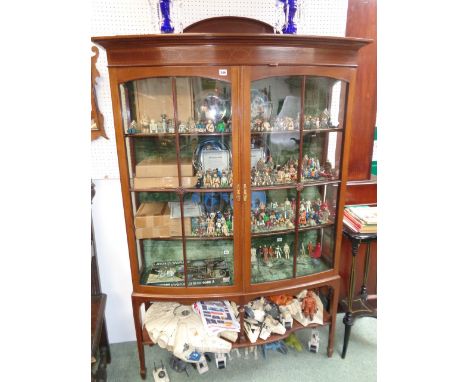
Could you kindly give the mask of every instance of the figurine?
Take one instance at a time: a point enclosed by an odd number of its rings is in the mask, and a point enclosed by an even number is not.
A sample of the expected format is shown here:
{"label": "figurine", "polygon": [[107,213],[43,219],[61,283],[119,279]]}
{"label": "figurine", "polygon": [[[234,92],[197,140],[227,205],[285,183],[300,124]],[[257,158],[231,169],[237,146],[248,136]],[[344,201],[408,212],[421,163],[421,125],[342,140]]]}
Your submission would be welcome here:
{"label": "figurine", "polygon": [[162,131],[160,132],[164,133],[167,132],[167,127],[166,114],[162,114],[161,117],[162,118],[161,127]]}
{"label": "figurine", "polygon": [[281,258],[282,256],[281,257],[281,252],[282,252],[280,247],[278,244],[275,249],[275,252],[276,258]]}
{"label": "figurine", "polygon": [[127,133],[129,134],[133,134],[137,133],[138,129],[137,131],[137,126],[138,126],[136,121],[134,119],[131,123],[129,128],[127,129]]}
{"label": "figurine", "polygon": [[295,349],[296,351],[301,352],[303,349],[302,345],[296,334],[293,331],[284,341],[284,343],[288,346]]}
{"label": "figurine", "polygon": [[215,353],[215,360],[216,366],[218,369],[222,369],[226,368],[226,354],[222,353]]}
{"label": "figurine", "polygon": [[220,179],[216,170],[213,175],[212,183],[212,187],[215,188],[219,188],[220,186]]}
{"label": "figurine", "polygon": [[187,131],[187,127],[184,123],[180,123],[179,125],[178,132],[181,133],[186,133]]}
{"label": "figurine", "polygon": [[263,257],[263,261],[264,259],[265,264],[268,264],[269,260],[268,253],[269,253],[268,251],[268,247],[265,245],[264,244],[262,251]]}
{"label": "figurine", "polygon": [[170,380],[166,369],[161,360],[161,367],[158,368],[157,369],[155,363],[154,366],[153,373],[153,377],[155,382],[170,382]]}
{"label": "figurine", "polygon": [[289,259],[290,252],[290,248],[288,244],[286,243],[285,242],[283,249],[285,255],[285,259]]}
{"label": "figurine", "polygon": [[312,243],[313,242],[309,242],[307,246],[307,252],[308,250],[309,257],[313,258],[314,253],[313,251],[314,247]]}
{"label": "figurine", "polygon": [[312,340],[308,341],[308,347],[310,352],[312,352],[317,353],[319,348],[319,333],[316,331],[312,330],[311,333],[311,339]]}
{"label": "figurine", "polygon": [[214,124],[212,120],[207,120],[206,129],[206,131],[211,133],[215,132],[215,129]]}
{"label": "figurine", "polygon": [[140,124],[142,128],[143,133],[148,133],[150,132],[148,119],[146,115],[143,115],[142,119],[141,120]]}
{"label": "figurine", "polygon": [[314,262],[317,263],[319,258],[321,257],[321,244],[319,243],[318,242],[313,252],[312,257]]}
{"label": "figurine", "polygon": [[311,321],[312,320],[317,310],[317,303],[315,299],[314,294],[312,291],[308,291],[306,296],[302,301],[301,308],[303,311],[303,313],[306,318],[309,317]]}
{"label": "figurine", "polygon": [[229,187],[229,182],[225,171],[223,171],[222,174],[220,182],[220,187]]}
{"label": "figurine", "polygon": [[150,133],[157,133],[158,131],[158,125],[154,119],[151,119],[149,125]]}
{"label": "figurine", "polygon": [[255,248],[251,248],[251,263],[254,264],[252,263],[256,262],[257,256],[256,258],[257,254],[257,250]]}
{"label": "figurine", "polygon": [[222,121],[219,121],[216,125],[216,131],[220,133],[224,133],[226,128],[226,126],[224,122],[224,121],[220,120]]}

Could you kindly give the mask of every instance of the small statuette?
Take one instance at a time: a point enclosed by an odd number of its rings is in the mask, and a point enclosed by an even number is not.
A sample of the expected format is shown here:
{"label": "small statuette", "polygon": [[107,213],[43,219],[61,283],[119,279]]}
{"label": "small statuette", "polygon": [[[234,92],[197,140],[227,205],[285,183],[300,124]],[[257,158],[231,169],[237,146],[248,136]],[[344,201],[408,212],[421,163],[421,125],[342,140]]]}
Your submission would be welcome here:
{"label": "small statuette", "polygon": [[143,133],[149,133],[150,131],[149,127],[149,123],[148,119],[146,115],[143,115],[143,116],[140,123],[142,130]]}
{"label": "small statuette", "polygon": [[149,123],[150,134],[151,133],[157,133],[158,131],[158,125],[154,119],[151,119]]}
{"label": "small statuette", "polygon": [[216,125],[216,131],[220,133],[224,133],[226,129],[226,125],[225,125],[224,121],[220,120],[222,121],[219,121]]}
{"label": "small statuette", "polygon": [[212,133],[216,130],[215,129],[214,124],[212,120],[207,120],[206,129],[207,132]]}
{"label": "small statuette", "polygon": [[180,123],[179,126],[179,130],[178,128],[179,133],[186,133],[187,131],[187,127],[184,123]]}
{"label": "small statuette", "polygon": [[166,133],[167,131],[167,127],[166,114],[162,114],[161,116],[162,120],[161,125],[161,131],[162,133]]}
{"label": "small statuette", "polygon": [[127,129],[127,133],[130,134],[135,134],[137,133],[137,129],[138,125],[136,121],[134,120],[133,120],[130,125],[131,126]]}

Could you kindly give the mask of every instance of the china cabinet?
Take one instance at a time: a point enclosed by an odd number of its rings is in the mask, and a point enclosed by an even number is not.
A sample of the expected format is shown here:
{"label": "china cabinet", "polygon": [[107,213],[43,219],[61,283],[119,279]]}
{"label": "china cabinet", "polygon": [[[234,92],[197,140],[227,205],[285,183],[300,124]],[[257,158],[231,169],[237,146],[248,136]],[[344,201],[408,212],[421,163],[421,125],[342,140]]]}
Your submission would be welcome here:
{"label": "china cabinet", "polygon": [[[146,373],[143,345],[151,343],[142,325],[141,304],[148,308],[150,301],[177,301],[184,303],[212,299],[235,301],[240,307],[259,296],[294,294],[306,289],[320,291],[325,301],[324,325],[329,325],[328,356],[332,355],[340,278],[338,273],[344,196],[346,185],[351,115],[358,50],[370,41],[365,39],[261,34],[215,34],[188,33],[179,35],[153,35],[94,37],[92,41],[107,50],[120,174],[133,287],[132,299],[142,377]],[[262,343],[275,341],[302,327],[295,323],[285,335],[273,335]],[[232,347],[252,346],[243,334]]]}

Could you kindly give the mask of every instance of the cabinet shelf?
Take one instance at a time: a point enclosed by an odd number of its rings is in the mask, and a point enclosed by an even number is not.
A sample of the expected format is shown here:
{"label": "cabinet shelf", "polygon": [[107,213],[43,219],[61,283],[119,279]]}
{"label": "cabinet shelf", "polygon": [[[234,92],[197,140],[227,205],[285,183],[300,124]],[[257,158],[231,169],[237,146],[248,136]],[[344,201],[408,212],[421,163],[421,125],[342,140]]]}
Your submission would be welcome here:
{"label": "cabinet shelf", "polygon": [[[283,131],[251,131],[250,134],[253,135],[268,135],[273,134],[271,135],[282,134],[296,134],[300,132],[300,130],[285,130]],[[338,132],[343,131],[343,128],[335,127],[337,128],[317,129],[305,129],[303,130],[303,134],[321,133]]]}
{"label": "cabinet shelf", "polygon": [[[291,228],[293,229],[281,230],[275,230],[259,232],[252,232],[251,235],[253,237],[258,237],[273,236],[281,235],[290,234],[295,232],[295,228]],[[332,222],[330,223],[322,224],[313,226],[303,227],[299,228],[298,231],[301,232],[305,232],[333,226],[336,224]]]}
{"label": "cabinet shelf", "polygon": [[183,193],[208,193],[219,192],[226,193],[233,192],[232,188],[198,188],[170,187],[165,188],[143,188],[145,189],[131,188],[130,191],[133,192],[176,192],[180,190]]}
{"label": "cabinet shelf", "polygon": [[[241,339],[234,343],[232,343],[232,348],[243,348],[245,347],[262,345],[278,341],[287,338],[291,334],[299,330],[307,329],[311,329],[323,326],[331,325],[331,318],[329,313],[325,309],[323,312],[323,324],[310,324],[306,326],[302,326],[301,324],[294,320],[293,323],[293,327],[285,332],[286,333],[282,335],[278,334],[273,334],[265,340],[259,338],[255,343],[251,343],[249,339],[245,336]],[[143,327],[143,344],[150,346],[156,345],[152,341],[145,327]]]}
{"label": "cabinet shelf", "polygon": [[276,190],[279,189],[288,189],[297,188],[298,185],[306,187],[311,186],[319,186],[331,184],[337,184],[341,183],[341,180],[337,179],[335,180],[322,180],[316,181],[310,180],[302,181],[299,183],[294,183],[282,184],[266,186],[252,186],[251,189],[253,191]]}
{"label": "cabinet shelf", "polygon": [[[177,133],[139,133],[131,134],[125,133],[124,136],[127,137],[133,138],[162,137],[175,137]],[[212,133],[180,133],[177,135],[182,136],[230,136],[232,132],[224,132],[222,133],[218,132],[214,132]]]}
{"label": "cabinet shelf", "polygon": [[[228,240],[233,240],[233,235],[229,235],[231,236],[201,236],[203,237],[197,236],[185,236],[186,241],[207,241]],[[156,237],[152,238],[136,239],[139,240],[148,240],[169,241],[182,241],[183,237],[181,236],[168,236],[164,237]]]}

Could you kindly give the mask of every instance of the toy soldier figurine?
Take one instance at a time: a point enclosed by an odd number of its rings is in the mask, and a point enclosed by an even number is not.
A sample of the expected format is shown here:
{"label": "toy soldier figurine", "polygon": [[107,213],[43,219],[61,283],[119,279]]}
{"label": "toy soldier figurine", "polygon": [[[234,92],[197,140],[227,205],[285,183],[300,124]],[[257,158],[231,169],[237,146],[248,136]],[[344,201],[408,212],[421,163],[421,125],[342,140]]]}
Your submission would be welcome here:
{"label": "toy soldier figurine", "polygon": [[303,311],[304,317],[309,317],[311,321],[312,320],[317,310],[317,304],[312,291],[308,291],[306,297],[303,299],[301,307]]}

